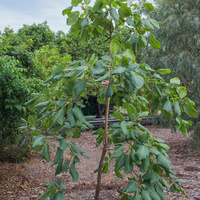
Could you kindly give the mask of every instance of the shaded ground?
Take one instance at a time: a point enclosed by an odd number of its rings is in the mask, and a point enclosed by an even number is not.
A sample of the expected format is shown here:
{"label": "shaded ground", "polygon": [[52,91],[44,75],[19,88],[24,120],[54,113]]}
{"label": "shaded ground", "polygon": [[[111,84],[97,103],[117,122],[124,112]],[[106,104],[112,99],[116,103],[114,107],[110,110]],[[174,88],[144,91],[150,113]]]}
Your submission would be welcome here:
{"label": "shaded ground", "polygon": [[[56,177],[54,176],[55,168],[51,166],[52,162],[48,163],[36,154],[33,155],[31,159],[24,163],[19,164],[7,163],[0,163],[0,199],[3,200],[15,199],[24,200],[38,199],[39,196],[44,193],[45,189],[43,185],[48,182],[57,180],[57,178],[61,177],[65,179],[64,184],[68,185],[65,194],[65,199],[86,200],[90,200],[94,199],[94,193],[96,182],[96,178],[97,174],[93,174],[93,170],[97,168],[101,152],[100,148],[97,149],[95,145],[95,136],[91,136],[88,131],[81,134],[84,136],[76,140],[76,144],[82,149],[86,150],[87,154],[90,158],[89,160],[81,157],[81,163],[76,165],[79,173],[79,181],[76,183],[72,181],[70,175],[66,174],[59,175]],[[186,138],[179,133],[172,135],[170,129],[149,126],[148,128],[154,137],[164,139],[171,148],[169,151],[169,156],[172,163],[172,170],[176,173],[178,178],[182,179],[185,182],[181,185],[188,195],[190,200],[200,200],[200,155],[191,152],[189,145],[191,138]],[[126,184],[126,176],[124,180],[116,178],[112,171],[112,165],[109,173],[102,175],[102,188],[100,198],[105,200],[120,199],[120,197],[116,191],[116,189],[121,187]],[[167,200],[183,200],[187,199],[181,194],[177,193],[171,193],[166,190]],[[52,146],[56,147],[57,143],[51,140],[52,147],[50,148],[51,156],[55,155],[56,151]]]}

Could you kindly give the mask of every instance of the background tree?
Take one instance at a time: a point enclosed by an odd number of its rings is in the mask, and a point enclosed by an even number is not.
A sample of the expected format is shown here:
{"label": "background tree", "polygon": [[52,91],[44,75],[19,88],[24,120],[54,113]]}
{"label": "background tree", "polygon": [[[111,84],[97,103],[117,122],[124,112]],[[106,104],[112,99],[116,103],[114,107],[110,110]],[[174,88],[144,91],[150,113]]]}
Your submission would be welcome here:
{"label": "background tree", "polygon": [[[198,1],[186,0],[155,0],[157,8],[150,16],[154,18],[158,21],[163,22],[159,30],[154,30],[155,35],[161,42],[161,49],[157,50],[153,49],[148,50],[141,53],[141,57],[149,64],[155,69],[162,67],[166,67],[172,69],[172,74],[168,75],[168,78],[175,76],[179,77],[182,82],[182,85],[187,88],[189,97],[195,101],[197,105],[198,110],[200,110],[200,65],[199,61],[200,49],[200,34],[199,30],[200,12],[200,5]],[[200,127],[199,123],[200,119],[195,119],[194,124],[196,125],[194,138],[195,146],[198,148],[200,139]]]}

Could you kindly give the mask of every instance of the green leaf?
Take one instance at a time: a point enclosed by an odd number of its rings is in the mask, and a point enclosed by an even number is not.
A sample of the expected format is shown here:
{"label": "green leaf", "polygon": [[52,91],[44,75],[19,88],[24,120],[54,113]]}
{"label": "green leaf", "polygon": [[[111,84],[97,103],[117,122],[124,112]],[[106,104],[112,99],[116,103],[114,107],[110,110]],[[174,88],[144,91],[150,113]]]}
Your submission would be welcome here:
{"label": "green leaf", "polygon": [[171,103],[168,99],[164,104],[163,109],[167,111],[168,112],[172,111],[172,108]]}
{"label": "green leaf", "polygon": [[67,18],[67,25],[71,26],[75,24],[76,24],[77,20],[78,22],[79,16],[79,12],[77,11],[68,15],[70,16]]}
{"label": "green leaf", "polygon": [[60,191],[56,193],[55,196],[55,200],[64,200],[64,196],[62,192]]}
{"label": "green leaf", "polygon": [[167,74],[171,73],[171,70],[169,69],[158,69],[158,72],[161,74]]}
{"label": "green leaf", "polygon": [[121,156],[124,150],[124,146],[122,146],[116,150],[111,156],[111,158],[117,158]]}
{"label": "green leaf", "polygon": [[105,92],[105,99],[107,99],[107,98],[112,96],[113,94],[113,83],[114,82],[110,81],[108,86]]}
{"label": "green leaf", "polygon": [[111,54],[117,54],[120,50],[121,46],[120,42],[116,41],[118,40],[113,39],[110,44],[110,48]]}
{"label": "green leaf", "polygon": [[73,8],[73,6],[69,6],[69,7],[63,10],[62,12],[63,16],[67,14],[68,15],[71,11]]}
{"label": "green leaf", "polygon": [[125,165],[124,163],[125,169],[125,173],[128,174],[132,172],[133,170],[133,164],[131,156],[131,154],[129,154],[125,156]]}
{"label": "green leaf", "polygon": [[50,161],[49,148],[49,147],[48,143],[46,143],[42,153],[39,155],[42,156],[48,163]]}
{"label": "green leaf", "polygon": [[73,109],[73,113],[76,119],[82,123],[86,123],[86,121],[82,112],[81,109],[80,110],[78,106],[75,106]]}
{"label": "green leaf", "polygon": [[125,191],[129,193],[133,193],[137,191],[138,187],[138,183],[136,181],[132,181],[126,186]]}
{"label": "green leaf", "polygon": [[176,101],[174,105],[174,111],[178,114],[176,115],[181,115],[181,112],[180,107],[178,102]]}
{"label": "green leaf", "polygon": [[150,42],[154,48],[161,48],[161,45],[159,41],[155,39],[154,34],[150,34],[149,39],[150,37]]}
{"label": "green leaf", "polygon": [[136,154],[139,159],[140,160],[147,159],[145,158],[149,155],[149,151],[148,147],[147,147],[143,145],[141,146],[139,146],[138,151],[137,149]]}
{"label": "green leaf", "polygon": [[61,173],[62,171],[62,167],[63,159],[62,161],[58,163],[55,173],[55,176]]}
{"label": "green leaf", "polygon": [[78,180],[79,175],[77,171],[76,172],[75,164],[73,161],[72,164],[71,163],[69,170],[70,168],[70,173],[74,181],[77,182]]}
{"label": "green leaf", "polygon": [[86,86],[86,81],[84,80],[78,80],[75,86],[74,85],[74,89],[77,95],[78,95],[82,94],[85,90]]}
{"label": "green leaf", "polygon": [[45,184],[44,187],[52,187],[56,185],[58,183],[56,182],[49,182]]}
{"label": "green leaf", "polygon": [[100,81],[107,80],[110,74],[110,71],[108,72],[104,75],[97,79],[96,78],[96,82]]}
{"label": "green leaf", "polygon": [[64,109],[62,108],[58,113],[54,121],[56,124],[63,125],[64,117]]}
{"label": "green leaf", "polygon": [[142,196],[143,200],[152,200],[148,191],[144,190],[142,190]]}
{"label": "green leaf", "polygon": [[112,75],[120,74],[126,71],[126,68],[124,67],[120,67],[122,66],[119,67],[112,72]]}
{"label": "green leaf", "polygon": [[118,167],[117,169],[115,166],[114,171],[117,177],[123,179],[123,177],[119,170],[118,171]]}
{"label": "green leaf", "polygon": [[119,119],[121,122],[126,120],[125,119],[121,114],[121,113],[118,112],[114,112],[113,116],[117,119]]}
{"label": "green leaf", "polygon": [[152,199],[155,200],[161,200],[159,196],[155,190],[154,187],[150,186],[149,188],[148,186],[148,190]]}
{"label": "green leaf", "polygon": [[25,144],[27,140],[28,137],[26,135],[20,146],[21,149]]}
{"label": "green leaf", "polygon": [[60,142],[60,149],[62,150],[66,150],[64,149],[69,148],[69,146],[65,139],[61,139]]}
{"label": "green leaf", "polygon": [[177,77],[173,77],[175,78],[170,79],[170,83],[173,84],[180,85],[180,83],[181,83],[179,78]]}
{"label": "green leaf", "polygon": [[124,18],[130,16],[132,13],[130,8],[125,5],[122,4],[119,9],[118,11],[121,17]]}
{"label": "green leaf", "polygon": [[95,1],[95,3],[93,7],[93,12],[98,12],[101,8],[103,4],[103,2],[101,1]]}
{"label": "green leaf", "polygon": [[167,152],[170,148],[167,144],[159,143],[158,146],[161,147],[161,148],[166,150]]}
{"label": "green leaf", "polygon": [[124,166],[125,158],[125,154],[124,153],[116,160],[116,164],[115,165],[117,169],[119,169]]}
{"label": "green leaf", "polygon": [[89,21],[86,19],[84,19],[81,23],[80,25],[82,29],[88,26],[89,25]]}
{"label": "green leaf", "polygon": [[50,101],[51,100],[48,101],[39,103],[36,105],[34,106],[36,107],[39,108],[37,107],[42,107],[48,105]]}
{"label": "green leaf", "polygon": [[130,74],[130,79],[129,79],[131,84],[134,88],[138,89],[142,88],[144,84],[144,80],[142,76],[138,75],[134,72],[131,71]]}
{"label": "green leaf", "polygon": [[198,112],[193,106],[190,102],[185,102],[184,107],[184,111],[189,115],[187,116],[193,117],[197,117]]}
{"label": "green leaf", "polygon": [[177,87],[176,90],[180,97],[181,98],[183,98],[187,95],[187,91],[185,87],[181,86],[179,87]]}
{"label": "green leaf", "polygon": [[113,19],[118,20],[119,20],[119,16],[115,8],[112,7],[110,10],[110,15],[111,15]]}
{"label": "green leaf", "polygon": [[53,165],[55,165],[61,162],[62,162],[63,158],[63,153],[64,151],[62,149],[58,148],[57,149],[56,155],[53,162]]}
{"label": "green leaf", "polygon": [[145,111],[143,112],[138,115],[138,118],[147,117],[149,115],[149,111]]}
{"label": "green leaf", "polygon": [[53,76],[55,76],[61,73],[65,67],[62,65],[57,65],[59,66],[55,66],[53,69]]}
{"label": "green leaf", "polygon": [[130,133],[129,132],[127,128],[127,122],[126,121],[122,121],[120,125],[121,128],[123,132],[126,136]]}
{"label": "green leaf", "polygon": [[143,3],[144,8],[148,11],[153,11],[154,9],[153,5],[150,3]]}
{"label": "green leaf", "polygon": [[88,5],[90,4],[91,0],[84,0],[85,4]]}
{"label": "green leaf", "polygon": [[68,169],[69,169],[70,160],[68,159],[66,159],[62,167],[62,172],[64,172]]}
{"label": "green leaf", "polygon": [[150,18],[149,19],[150,22],[155,28],[160,29],[159,23],[155,20]]}
{"label": "green leaf", "polygon": [[127,49],[124,53],[124,54],[127,58],[134,59],[135,57],[135,55],[132,49]]}
{"label": "green leaf", "polygon": [[74,142],[72,142],[72,146],[71,147],[74,152],[78,154],[83,153],[85,153],[85,151],[80,149]]}
{"label": "green leaf", "polygon": [[44,136],[38,135],[40,136],[34,136],[33,148],[36,148],[42,146],[45,142],[45,136]]}
{"label": "green leaf", "polygon": [[157,163],[163,167],[170,170],[171,169],[171,165],[169,159],[167,157],[160,153],[161,154],[157,155]]}
{"label": "green leaf", "polygon": [[131,37],[128,42],[131,44],[133,44],[137,42],[139,38],[138,34],[136,33],[135,33],[131,35]]}
{"label": "green leaf", "polygon": [[72,6],[76,6],[75,7],[79,5],[77,4],[79,4],[83,1],[81,0],[72,0],[71,2]]}
{"label": "green leaf", "polygon": [[45,200],[48,196],[49,198],[50,191],[48,189],[47,192],[46,192],[41,196],[40,196],[39,200]]}
{"label": "green leaf", "polygon": [[147,45],[147,41],[144,36],[139,36],[139,38],[138,42],[141,47],[146,47]]}

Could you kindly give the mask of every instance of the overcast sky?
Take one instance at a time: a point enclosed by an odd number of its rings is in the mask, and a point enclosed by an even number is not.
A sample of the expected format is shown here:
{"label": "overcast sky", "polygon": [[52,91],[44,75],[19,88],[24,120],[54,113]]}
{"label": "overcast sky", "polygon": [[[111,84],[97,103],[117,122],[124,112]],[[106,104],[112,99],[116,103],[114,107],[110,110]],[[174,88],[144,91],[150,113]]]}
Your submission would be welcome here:
{"label": "overcast sky", "polygon": [[0,0],[0,31],[3,31],[5,27],[9,27],[13,29],[16,33],[18,29],[23,27],[23,24],[31,25],[34,23],[38,24],[43,22],[46,20],[48,23],[48,25],[52,31],[57,32],[58,30],[62,30],[66,33],[68,32],[69,28],[66,24],[66,17],[68,16],[63,16],[62,14],[62,10],[70,6],[71,4],[71,0]]}

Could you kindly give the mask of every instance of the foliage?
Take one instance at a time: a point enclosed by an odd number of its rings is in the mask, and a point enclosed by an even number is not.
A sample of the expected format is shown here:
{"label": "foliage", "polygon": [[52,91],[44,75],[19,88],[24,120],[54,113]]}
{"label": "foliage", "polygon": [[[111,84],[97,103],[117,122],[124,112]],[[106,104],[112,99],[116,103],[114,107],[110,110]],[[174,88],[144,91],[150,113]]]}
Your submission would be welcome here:
{"label": "foliage", "polygon": [[60,65],[67,66],[67,65],[71,59],[71,56],[66,54],[64,54],[61,56],[59,52],[59,49],[55,48],[51,48],[47,45],[48,46],[44,46],[38,50],[33,53],[35,63],[41,67],[46,72],[46,76],[45,78],[50,76],[54,67],[57,65]]}
{"label": "foliage", "polygon": [[[171,73],[171,69],[162,69],[154,70],[148,65],[144,63],[140,64],[136,63],[136,57],[134,52],[138,47],[143,48],[148,46],[148,40],[145,36],[149,35],[150,44],[156,48],[160,48],[160,43],[153,34],[148,32],[153,28],[159,28],[158,22],[150,18],[147,19],[140,14],[143,9],[150,11],[154,9],[152,3],[141,2],[129,5],[123,0],[97,0],[93,6],[89,6],[90,0],[72,0],[72,5],[63,11],[63,15],[68,15],[67,24],[71,26],[71,35],[80,35],[81,39],[81,43],[87,42],[89,35],[100,36],[101,32],[106,33],[109,43],[109,52],[99,58],[94,55],[89,59],[76,61],[70,64],[69,67],[57,66],[53,69],[53,74],[46,82],[51,84],[51,88],[46,87],[41,93],[32,94],[33,99],[26,103],[30,108],[34,108],[39,110],[40,116],[30,115],[25,123],[32,130],[33,142],[33,148],[37,151],[42,151],[41,156],[49,162],[50,161],[49,146],[46,135],[41,134],[44,132],[54,137],[60,143],[53,161],[53,165],[57,165],[55,175],[62,173],[69,172],[74,181],[78,180],[79,175],[76,169],[76,164],[81,162],[79,157],[83,157],[88,158],[84,151],[77,146],[75,142],[71,142],[70,137],[77,138],[81,136],[81,131],[93,128],[91,124],[87,122],[93,116],[84,116],[82,112],[83,104],[80,97],[86,97],[91,90],[99,89],[98,100],[106,104],[105,128],[96,130],[91,134],[97,136],[96,145],[98,146],[102,143],[103,147],[102,154],[99,164],[95,199],[99,199],[99,194],[101,178],[101,173],[107,173],[110,162],[115,162],[114,171],[118,178],[123,178],[122,171],[129,176],[129,183],[122,191],[118,190],[123,199],[166,199],[164,193],[164,189],[169,187],[168,183],[162,176],[166,175],[169,180],[171,192],[179,191],[185,194],[180,185],[181,180],[177,179],[171,168],[171,165],[166,151],[169,150],[169,146],[165,144],[163,140],[154,138],[146,128],[140,124],[141,118],[147,116],[150,111],[146,104],[153,103],[151,114],[154,114],[161,110],[161,114],[168,119],[173,119],[176,131],[180,131],[187,137],[187,129],[192,123],[181,118],[184,112],[191,117],[196,117],[197,113],[194,102],[187,97],[187,91],[185,87],[181,86],[179,78],[171,78],[168,83],[163,79],[163,75]],[[52,199],[64,199],[62,191],[66,189],[66,186],[62,184],[62,179],[60,178],[54,182],[50,182],[45,185],[48,189],[40,198],[41,200],[49,197]],[[118,110],[121,106],[119,101],[122,97],[122,108],[128,113],[128,121],[126,121],[122,113],[118,112],[114,113],[114,117],[121,121],[108,127],[108,122],[110,99],[113,99]],[[125,26],[129,26],[125,31],[132,32],[121,42],[117,35],[118,29],[122,29]],[[77,7],[80,3],[83,13],[72,11],[73,7]],[[109,150],[108,145],[114,145],[114,153]],[[64,153],[68,153],[71,158],[64,159]],[[133,172],[139,168],[139,173],[133,176]]]}
{"label": "foliage", "polygon": [[[14,157],[11,152],[18,152],[18,156],[15,157],[18,161],[21,151],[23,155],[23,150],[17,150],[17,145],[21,144],[21,139],[24,135],[18,129],[19,125],[21,122],[20,118],[25,116],[25,108],[24,103],[30,98],[30,94],[33,92],[39,91],[41,86],[42,81],[39,78],[39,71],[36,66],[34,66],[32,59],[30,55],[27,51],[19,49],[12,47],[4,48],[4,52],[1,53],[0,62],[0,116],[1,120],[0,125],[0,138],[2,142],[1,145],[1,160],[12,158],[13,161]],[[3,153],[7,150],[6,154]]]}
{"label": "foliage", "polygon": [[42,47],[47,45],[52,46],[54,45],[55,39],[54,32],[52,32],[47,24],[47,22],[46,21],[41,24],[35,25],[37,24],[29,25],[23,25],[23,27],[18,30],[17,35],[19,39],[19,45],[26,42],[32,41],[33,44],[32,45],[30,48],[30,49],[32,52],[41,48]]}
{"label": "foliage", "polygon": [[[155,30],[154,31],[155,36],[161,41],[162,46],[160,50],[147,49],[143,52],[141,57],[149,64],[153,66],[153,69],[158,69],[163,66],[172,69],[172,74],[167,76],[168,80],[174,76],[179,77],[182,82],[181,85],[186,87],[188,92],[188,96],[197,104],[196,107],[200,111],[200,70],[199,60],[200,50],[200,37],[199,28],[200,12],[199,14],[200,6],[197,1],[187,0],[169,0],[165,1],[161,0],[157,0],[157,9],[149,15],[157,20],[162,22],[161,29],[160,27],[159,31]],[[200,134],[197,127],[193,129],[195,129],[194,139],[200,141]],[[200,120],[194,120],[194,125]]]}

